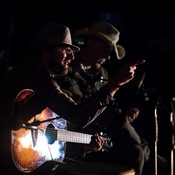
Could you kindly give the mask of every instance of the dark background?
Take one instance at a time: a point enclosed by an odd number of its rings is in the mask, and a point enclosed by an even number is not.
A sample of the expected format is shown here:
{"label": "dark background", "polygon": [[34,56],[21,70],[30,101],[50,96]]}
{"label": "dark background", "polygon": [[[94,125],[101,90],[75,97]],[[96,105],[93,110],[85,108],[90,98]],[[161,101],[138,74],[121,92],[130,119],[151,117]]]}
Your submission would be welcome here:
{"label": "dark background", "polygon": [[[151,87],[153,86],[166,96],[171,97],[175,96],[174,89],[174,78],[173,74],[174,70],[174,58],[175,54],[174,47],[175,36],[174,32],[175,28],[175,7],[171,1],[162,2],[160,1],[119,1],[115,0],[101,1],[93,1],[89,0],[79,1],[54,1],[28,0],[22,1],[2,0],[0,8],[0,39],[1,37],[0,46],[0,62],[6,63],[5,66],[10,66],[17,63],[17,62],[26,57],[26,52],[28,45],[35,35],[36,30],[43,24],[49,22],[54,22],[61,23],[70,27],[72,33],[76,30],[90,25],[93,22],[99,20],[104,20],[111,23],[121,31],[119,43],[126,49],[126,60],[135,59],[146,59],[147,63],[145,65],[147,79],[150,78]],[[1,63],[3,69],[4,65]]]}
{"label": "dark background", "polygon": [[[0,72],[2,77],[8,69],[27,57],[27,50],[30,43],[34,37],[37,29],[43,24],[49,22],[55,22],[63,24],[69,27],[72,33],[78,29],[88,26],[93,22],[99,20],[104,20],[112,24],[121,31],[119,43],[125,48],[126,52],[125,60],[145,59],[146,63],[138,68],[135,75],[136,79],[140,80],[141,76],[145,73],[145,78],[143,83],[144,87],[143,96],[148,96],[148,101],[145,100],[142,105],[143,114],[141,112],[140,122],[135,124],[138,130],[143,136],[154,144],[154,133],[150,128],[154,129],[154,112],[155,106],[159,101],[158,110],[159,134],[160,132],[158,145],[160,153],[167,157],[170,155],[171,141],[171,127],[169,119],[169,115],[172,110],[171,105],[172,99],[175,95],[175,76],[174,69],[175,51],[174,47],[175,37],[175,8],[173,2],[169,1],[127,1],[117,0],[97,1],[85,0],[79,1],[75,0],[69,1],[56,1],[50,0],[46,1],[36,0],[35,1],[31,0],[2,0],[0,7]],[[115,64],[109,64],[105,66],[111,70],[115,70]]]}

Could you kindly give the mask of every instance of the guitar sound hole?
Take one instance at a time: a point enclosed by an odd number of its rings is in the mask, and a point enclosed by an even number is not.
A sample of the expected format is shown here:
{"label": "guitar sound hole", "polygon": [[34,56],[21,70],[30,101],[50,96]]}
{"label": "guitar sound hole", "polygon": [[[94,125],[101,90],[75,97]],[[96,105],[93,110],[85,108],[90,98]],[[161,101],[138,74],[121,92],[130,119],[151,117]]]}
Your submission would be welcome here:
{"label": "guitar sound hole", "polygon": [[53,144],[57,138],[57,130],[56,132],[55,128],[53,124],[49,124],[46,129],[46,130],[45,134],[48,142],[48,144]]}

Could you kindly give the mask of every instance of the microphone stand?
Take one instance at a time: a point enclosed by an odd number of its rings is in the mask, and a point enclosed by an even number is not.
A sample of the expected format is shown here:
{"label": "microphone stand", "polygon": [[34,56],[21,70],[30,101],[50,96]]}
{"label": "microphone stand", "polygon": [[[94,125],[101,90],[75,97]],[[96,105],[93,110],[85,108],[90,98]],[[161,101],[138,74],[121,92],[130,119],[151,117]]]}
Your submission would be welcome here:
{"label": "microphone stand", "polygon": [[157,115],[158,117],[157,112],[157,105],[156,103],[154,111],[155,123],[155,175],[157,175],[158,171],[157,173],[157,149],[158,135],[158,126]]}
{"label": "microphone stand", "polygon": [[156,94],[154,89],[151,89],[153,99],[151,100],[153,100],[154,108],[154,113],[155,129],[155,133],[154,148],[154,167],[155,175],[158,175],[158,109],[160,101],[160,96],[157,94]]}
{"label": "microphone stand", "polygon": [[35,128],[36,127],[43,123],[57,119],[62,118],[59,116],[57,117],[45,120],[42,121],[38,120],[35,119],[34,122],[30,123],[25,123],[22,125],[23,127],[28,129],[31,128],[33,129],[33,126]]}
{"label": "microphone stand", "polygon": [[171,175],[174,175],[174,156],[175,142],[175,114],[173,102],[175,100],[173,97],[172,100],[171,104],[172,110],[172,112],[170,114],[170,121],[172,125],[172,139],[171,154]]}

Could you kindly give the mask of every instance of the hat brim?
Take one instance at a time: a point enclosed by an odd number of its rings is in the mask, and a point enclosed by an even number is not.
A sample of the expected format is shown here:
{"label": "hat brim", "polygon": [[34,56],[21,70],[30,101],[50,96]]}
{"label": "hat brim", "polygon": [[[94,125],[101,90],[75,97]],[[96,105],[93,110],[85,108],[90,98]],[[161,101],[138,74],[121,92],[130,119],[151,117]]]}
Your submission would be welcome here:
{"label": "hat brim", "polygon": [[120,46],[122,45],[116,44],[112,45],[114,44],[110,41],[109,40],[106,36],[100,33],[86,32],[88,33],[84,33],[84,36],[94,36],[98,38],[103,40],[109,44],[109,46],[114,48],[116,55],[116,56],[118,60],[122,59],[125,55],[126,53],[124,47]]}
{"label": "hat brim", "polygon": [[123,47],[120,45],[119,44],[111,45],[112,43],[104,36],[106,35],[102,35],[102,34],[89,31],[88,28],[83,28],[85,29],[79,30],[78,31],[74,33],[74,38],[83,37],[89,36],[93,36],[103,40],[107,42],[114,50],[116,54],[116,56],[118,60],[122,59],[125,55],[126,53],[124,47]]}
{"label": "hat brim", "polygon": [[69,47],[74,51],[80,51],[80,48],[78,46],[64,43],[52,43],[48,44],[50,43],[44,44],[45,43],[40,43],[34,42],[36,43],[31,43],[31,45],[30,46],[35,48],[48,45],[49,46],[58,46],[56,45],[60,46],[64,46]]}
{"label": "hat brim", "polygon": [[125,55],[126,53],[124,48],[120,45],[116,44],[114,47],[114,48],[116,55],[116,56],[118,60],[122,59]]}
{"label": "hat brim", "polygon": [[62,43],[58,44],[64,46],[69,47],[74,51],[80,51],[80,48],[78,46],[69,44]]}

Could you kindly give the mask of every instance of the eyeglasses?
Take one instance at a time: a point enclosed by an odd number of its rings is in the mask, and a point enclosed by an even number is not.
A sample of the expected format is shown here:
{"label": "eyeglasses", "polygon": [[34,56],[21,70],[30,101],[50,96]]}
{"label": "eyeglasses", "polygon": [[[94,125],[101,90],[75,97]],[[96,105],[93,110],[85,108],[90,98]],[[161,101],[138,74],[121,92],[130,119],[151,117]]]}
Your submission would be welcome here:
{"label": "eyeglasses", "polygon": [[57,50],[64,52],[68,55],[74,53],[72,49],[68,47],[58,47],[54,49],[57,51],[59,51]]}
{"label": "eyeglasses", "polygon": [[66,54],[72,54],[73,52],[74,51],[70,48],[67,47],[63,50],[65,50]]}

